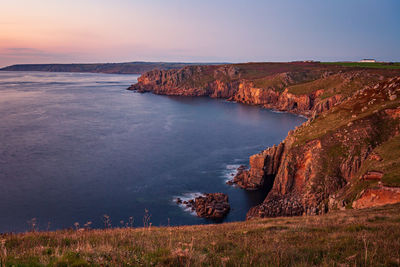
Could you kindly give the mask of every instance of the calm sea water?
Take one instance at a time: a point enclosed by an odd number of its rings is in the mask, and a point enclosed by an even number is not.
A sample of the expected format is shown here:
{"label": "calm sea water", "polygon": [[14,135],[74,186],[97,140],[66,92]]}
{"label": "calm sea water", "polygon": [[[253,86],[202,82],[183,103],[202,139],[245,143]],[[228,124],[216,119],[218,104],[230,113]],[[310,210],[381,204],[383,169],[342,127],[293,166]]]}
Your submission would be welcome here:
{"label": "calm sea water", "polygon": [[255,107],[206,98],[171,97],[137,93],[125,90],[139,76],[133,75],[21,72],[0,72],[0,232],[23,231],[28,229],[27,221],[35,217],[41,230],[73,227],[75,221],[82,225],[91,220],[93,227],[103,227],[103,214],[109,215],[113,226],[119,226],[121,221],[127,222],[129,217],[134,217],[134,226],[143,226],[144,209],[149,209],[152,225],[175,225],[213,223],[209,220],[197,218],[174,203],[173,198],[184,197],[203,192],[223,192],[229,195],[232,210],[224,221],[244,220],[247,210],[263,200],[266,192],[249,192],[226,185],[226,181],[239,164],[247,164],[249,156],[281,141],[289,130],[302,123],[304,119],[290,114],[276,113]]}

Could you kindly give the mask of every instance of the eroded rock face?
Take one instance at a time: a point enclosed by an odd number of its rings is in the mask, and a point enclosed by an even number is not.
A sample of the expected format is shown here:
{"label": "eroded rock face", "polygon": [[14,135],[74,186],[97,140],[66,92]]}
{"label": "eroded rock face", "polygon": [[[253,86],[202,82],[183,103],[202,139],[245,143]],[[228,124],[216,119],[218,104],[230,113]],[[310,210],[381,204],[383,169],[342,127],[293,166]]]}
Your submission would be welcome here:
{"label": "eroded rock face", "polygon": [[277,172],[280,165],[282,155],[284,148],[284,143],[280,143],[278,146],[274,146],[265,150],[258,154],[252,155],[250,158],[250,168],[249,170],[242,168],[238,169],[238,174],[233,178],[233,183],[244,189],[252,190],[262,188],[265,183],[273,183],[273,177]]}
{"label": "eroded rock face", "polygon": [[317,103],[313,109],[316,114],[319,114],[325,111],[327,111],[337,104],[338,104],[344,100],[344,98],[343,96],[339,94],[340,95],[335,95],[331,97],[324,99],[320,99],[317,101],[316,101]]}
{"label": "eroded rock face", "polygon": [[[280,195],[275,195],[269,194],[268,197],[267,205],[259,205],[250,209],[246,215],[246,219],[261,218],[267,217],[290,216],[297,216],[305,214],[304,206],[301,200],[302,199],[298,199],[291,195],[282,196]],[[317,212],[316,208],[309,208],[308,214],[316,213]]]}
{"label": "eroded rock face", "polygon": [[[148,72],[139,78],[139,82],[130,88],[142,92],[150,91],[159,94],[191,96],[203,96],[218,97],[242,103],[262,106],[267,108],[305,115],[310,119],[297,129],[289,133],[287,138],[280,144],[250,157],[250,169],[241,168],[232,181],[243,189],[260,189],[267,183],[273,183],[272,188],[263,203],[251,209],[246,218],[285,216],[325,213],[331,207],[340,205],[334,201],[343,202],[339,207],[343,207],[349,203],[334,198],[340,190],[346,190],[346,186],[355,179],[359,181],[361,177],[360,171],[365,161],[372,158],[378,161],[382,159],[372,154],[373,149],[386,140],[400,133],[400,108],[397,103],[400,92],[400,76],[388,80],[382,75],[362,70],[325,72],[289,71],[276,71],[268,76],[255,79],[246,79],[245,72],[235,67],[231,68],[226,66],[200,67],[191,66],[178,70]],[[201,203],[202,208],[200,214],[213,214],[213,208],[204,209],[209,200],[203,199]],[[328,116],[332,125],[320,123],[315,129],[315,121],[319,122]],[[307,131],[314,133],[307,137]],[[300,84],[300,87],[292,87]],[[346,123],[341,122],[346,119]]]}
{"label": "eroded rock face", "polygon": [[224,217],[228,214],[230,210],[230,206],[227,195],[222,193],[209,193],[202,196],[196,197],[194,200],[190,200],[184,204],[194,210],[199,217],[205,218],[216,219],[220,219]]}
{"label": "eroded rock face", "polygon": [[[384,109],[380,111],[374,111],[360,118],[355,117],[353,121],[335,129],[303,143],[296,138],[301,131],[310,125],[306,123],[297,130],[291,133],[285,140],[285,148],[280,160],[273,187],[262,204],[251,209],[247,215],[247,219],[258,217],[270,217],[300,215],[304,214],[313,215],[324,213],[331,207],[327,203],[329,199],[341,190],[346,190],[346,185],[359,180],[379,181],[383,176],[383,172],[370,170],[365,173],[359,173],[366,159],[379,161],[383,158],[372,152],[374,148],[393,137],[399,134],[400,120],[396,117],[397,109]],[[354,202],[353,207],[358,208],[400,202],[397,190],[380,189],[366,191]],[[382,97],[384,93],[384,86],[380,85],[373,90],[367,90],[362,92],[360,97],[350,98],[345,104],[349,106],[356,106],[362,112],[368,113],[368,102],[366,110],[364,97],[370,95]],[[339,206],[340,203],[332,203],[332,207]],[[343,203],[340,207],[344,207],[348,203]]]}
{"label": "eroded rock face", "polygon": [[156,69],[145,73],[138,78],[138,83],[133,85],[128,89],[135,90],[139,92],[152,92],[156,94],[172,95],[193,96],[208,96],[210,93],[209,88],[202,86],[197,86],[196,83],[201,81],[196,81],[196,75],[201,74],[205,68],[202,66],[189,66],[181,69],[165,70],[160,70]]}
{"label": "eroded rock face", "polygon": [[247,219],[258,217],[292,216],[306,214],[315,214],[319,212],[318,205],[321,198],[320,193],[313,189],[315,185],[321,162],[319,159],[319,155],[322,151],[321,141],[317,140],[308,143],[304,146],[294,148],[290,148],[292,141],[290,136],[287,140],[289,149],[285,150],[281,158],[272,189],[262,204],[251,209],[247,215]]}
{"label": "eroded rock face", "polygon": [[334,105],[344,99],[338,94],[328,98],[321,98],[324,92],[322,89],[310,93],[300,94],[296,94],[290,93],[286,87],[291,85],[329,76],[330,72],[303,70],[305,71],[287,72],[278,73],[265,77],[266,80],[271,80],[275,81],[274,86],[258,87],[253,82],[242,77],[242,73],[239,68],[232,65],[223,65],[221,66],[188,66],[181,69],[167,70],[155,70],[147,72],[138,78],[138,83],[131,86],[129,90],[135,90],[139,92],[152,92],[156,94],[190,96],[207,96],[215,98],[223,98],[237,102],[254,105],[259,105],[267,108],[300,114],[310,117],[315,112],[319,113],[328,110]]}
{"label": "eroded rock face", "polygon": [[259,88],[255,87],[253,83],[248,81],[241,81],[235,93],[231,96],[230,100],[242,103],[249,104],[266,106],[273,103],[277,103],[279,101],[279,97],[281,93],[276,91],[271,88],[265,88],[267,89]]}
{"label": "eroded rock face", "polygon": [[339,103],[345,98],[339,94],[328,98],[320,98],[321,91],[313,92],[309,94],[301,94],[297,95],[290,93],[287,89],[282,92],[277,91],[272,88],[256,88],[252,82],[245,81],[241,81],[238,86],[238,88],[230,99],[237,102],[255,105],[260,105],[266,108],[295,113],[310,117],[311,117],[314,112],[318,114],[328,110],[338,103]]}

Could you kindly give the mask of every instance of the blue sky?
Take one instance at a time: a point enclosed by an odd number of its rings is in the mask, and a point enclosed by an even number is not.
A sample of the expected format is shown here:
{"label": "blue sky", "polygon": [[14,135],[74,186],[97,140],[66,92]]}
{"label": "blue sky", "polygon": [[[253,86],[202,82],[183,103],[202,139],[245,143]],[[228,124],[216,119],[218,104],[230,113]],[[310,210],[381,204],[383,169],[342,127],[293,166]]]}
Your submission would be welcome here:
{"label": "blue sky", "polygon": [[148,61],[225,62],[272,61],[285,61],[311,59],[326,61],[351,60],[358,60],[362,58],[373,58],[386,61],[400,61],[400,0],[295,0],[265,1],[249,0],[245,1],[211,0],[194,1],[188,0],[82,0],[78,1],[62,0],[14,0],[3,3],[0,12],[0,66],[18,63],[116,62],[141,60]]}

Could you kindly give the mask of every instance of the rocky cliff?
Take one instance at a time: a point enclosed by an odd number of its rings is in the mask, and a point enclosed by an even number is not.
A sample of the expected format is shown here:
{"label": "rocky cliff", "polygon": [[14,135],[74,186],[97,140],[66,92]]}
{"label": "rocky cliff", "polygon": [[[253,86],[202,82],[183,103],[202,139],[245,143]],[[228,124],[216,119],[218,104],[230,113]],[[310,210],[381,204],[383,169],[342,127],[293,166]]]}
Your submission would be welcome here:
{"label": "rocky cliff", "polygon": [[[400,72],[395,70],[356,69],[313,63],[258,63],[215,66],[192,66],[177,70],[161,71],[157,69],[140,76],[138,83],[129,88],[141,92],[152,92],[158,94],[190,96],[206,96],[225,99],[303,115],[310,119],[301,126],[290,132],[282,143],[250,157],[250,168],[239,172],[233,181],[242,188],[251,189],[261,188],[267,183],[273,184],[272,188],[264,202],[248,211],[247,218],[310,214],[320,214],[332,209],[351,207],[355,208],[362,207],[362,203],[375,203],[368,200],[377,193],[373,190],[384,190],[385,186],[395,187],[400,185],[400,163],[398,159],[386,159],[387,154],[400,153],[399,148],[379,156],[384,160],[378,161],[372,156],[396,142],[400,126]],[[368,171],[382,171],[382,179],[362,179]]]}
{"label": "rocky cliff", "polygon": [[[400,160],[394,161],[388,166],[381,167],[382,173],[381,178],[364,180],[365,174],[371,171],[371,162],[375,162],[374,151],[382,146],[390,144],[399,135],[400,123],[398,115],[400,111],[400,104],[394,94],[400,94],[400,77],[384,81],[358,91],[354,95],[328,111],[324,112],[317,118],[310,120],[294,131],[290,133],[283,143],[285,148],[282,154],[273,165],[280,165],[276,172],[273,187],[264,202],[260,205],[251,209],[248,213],[247,218],[310,214],[320,214],[332,209],[343,208],[350,206],[357,208],[361,207],[358,199],[362,198],[364,203],[374,195],[366,193],[373,191],[377,194],[385,189],[378,187],[386,181],[393,181],[392,186],[396,187],[400,181],[396,167]],[[379,204],[397,202],[399,193],[389,195],[397,197],[389,201],[379,200],[369,202]],[[264,165],[264,170],[269,170],[272,164],[268,163]],[[267,155],[271,149],[267,149],[263,154]],[[260,169],[259,165],[255,163],[255,169]],[[253,167],[250,162],[250,172]],[[400,152],[394,148],[394,152]],[[257,175],[254,180],[258,179]]]}
{"label": "rocky cliff", "polygon": [[244,189],[257,189],[261,188],[266,184],[272,184],[275,176],[279,169],[284,149],[284,141],[277,146],[274,146],[265,150],[258,154],[252,155],[249,161],[251,168],[248,170],[242,169],[238,170],[237,174],[234,178],[233,183]]}

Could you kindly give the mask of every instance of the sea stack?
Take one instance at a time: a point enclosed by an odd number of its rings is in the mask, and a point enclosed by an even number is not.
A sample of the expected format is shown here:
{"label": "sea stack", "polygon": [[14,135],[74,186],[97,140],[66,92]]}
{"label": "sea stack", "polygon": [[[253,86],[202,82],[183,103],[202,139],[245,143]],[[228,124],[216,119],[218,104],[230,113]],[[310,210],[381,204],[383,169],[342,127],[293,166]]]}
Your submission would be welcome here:
{"label": "sea stack", "polygon": [[191,208],[196,212],[197,216],[204,218],[215,219],[220,219],[224,217],[228,214],[230,210],[230,206],[227,195],[223,193],[209,193],[202,196],[197,197],[193,200],[189,200],[188,202],[182,202],[187,206]]}

